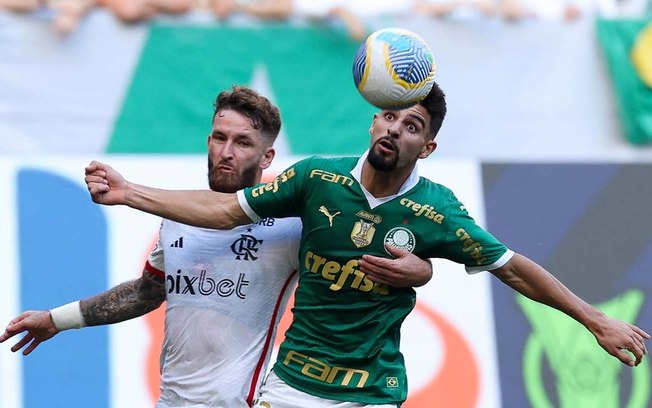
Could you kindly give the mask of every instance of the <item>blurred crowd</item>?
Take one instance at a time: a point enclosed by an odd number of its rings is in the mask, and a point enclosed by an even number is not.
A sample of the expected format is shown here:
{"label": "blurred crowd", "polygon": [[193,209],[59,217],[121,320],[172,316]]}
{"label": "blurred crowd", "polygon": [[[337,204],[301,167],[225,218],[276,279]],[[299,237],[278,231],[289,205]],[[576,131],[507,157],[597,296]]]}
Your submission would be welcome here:
{"label": "blurred crowd", "polygon": [[342,24],[353,39],[361,41],[368,33],[364,22],[369,18],[414,14],[436,19],[474,20],[480,18],[496,18],[512,23],[531,20],[553,20],[571,22],[582,18],[598,16],[606,18],[638,18],[652,14],[652,0],[0,0],[0,9],[9,12],[26,14],[45,8],[52,10],[54,30],[63,36],[72,33],[87,14],[95,8],[105,8],[124,24],[132,24],[146,21],[158,15],[181,15],[191,12],[211,13],[217,20],[226,20],[235,15],[245,15],[254,19],[274,20],[303,19],[311,21],[335,21]]}

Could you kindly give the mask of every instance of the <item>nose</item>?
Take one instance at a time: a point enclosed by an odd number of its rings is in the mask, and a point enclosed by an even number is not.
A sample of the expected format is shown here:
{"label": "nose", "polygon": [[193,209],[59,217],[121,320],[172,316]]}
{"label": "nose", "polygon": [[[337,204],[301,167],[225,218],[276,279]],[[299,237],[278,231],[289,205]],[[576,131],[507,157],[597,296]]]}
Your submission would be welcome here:
{"label": "nose", "polygon": [[388,135],[394,138],[397,138],[400,134],[401,129],[401,125],[400,121],[395,121],[388,127],[387,132]]}
{"label": "nose", "polygon": [[227,160],[233,157],[233,146],[231,142],[228,142],[223,145],[221,150],[220,155],[223,160]]}

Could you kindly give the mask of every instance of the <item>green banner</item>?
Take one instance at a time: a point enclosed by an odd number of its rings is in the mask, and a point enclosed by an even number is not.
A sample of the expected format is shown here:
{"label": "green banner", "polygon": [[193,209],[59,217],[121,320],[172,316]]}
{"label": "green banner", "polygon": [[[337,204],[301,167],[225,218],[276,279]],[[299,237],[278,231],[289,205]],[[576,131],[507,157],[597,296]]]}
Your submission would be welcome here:
{"label": "green banner", "polygon": [[634,144],[652,144],[652,90],[643,80],[643,71],[638,70],[632,59],[632,54],[636,47],[637,55],[643,54],[652,60],[652,43],[645,44],[637,42],[645,27],[650,23],[649,19],[645,20],[598,20],[597,25],[597,35],[609,68],[612,81],[614,85],[619,111],[627,140]]}
{"label": "green banner", "polygon": [[351,72],[354,53],[358,45],[350,40],[344,32],[338,33],[324,27],[296,27],[276,25],[250,27],[187,27],[155,25],[150,28],[148,38],[113,130],[107,149],[111,153],[204,153],[212,119],[212,104],[217,94],[235,84],[251,85],[272,99],[280,107],[283,124],[282,132],[292,155],[361,153],[369,144],[368,131],[375,108],[364,101],[354,86]]}

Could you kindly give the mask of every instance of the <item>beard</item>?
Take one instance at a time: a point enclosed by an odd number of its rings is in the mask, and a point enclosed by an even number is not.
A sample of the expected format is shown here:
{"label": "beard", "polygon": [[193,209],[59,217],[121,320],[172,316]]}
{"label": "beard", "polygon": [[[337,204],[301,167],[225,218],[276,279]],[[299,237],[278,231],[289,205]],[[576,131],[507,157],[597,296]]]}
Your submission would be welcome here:
{"label": "beard", "polygon": [[236,168],[234,173],[224,173],[220,171],[209,156],[208,161],[208,181],[210,189],[217,192],[226,193],[234,193],[243,188],[252,186],[257,184],[257,175],[258,165],[254,164],[244,169],[239,173]]}
{"label": "beard", "polygon": [[[395,169],[398,163],[399,155],[399,150],[398,146],[393,138],[387,136],[377,140],[372,146],[368,154],[367,160],[369,163],[375,170],[383,172],[388,172]],[[377,145],[384,141],[391,143],[394,149],[394,154],[389,156],[381,154],[376,152]]]}

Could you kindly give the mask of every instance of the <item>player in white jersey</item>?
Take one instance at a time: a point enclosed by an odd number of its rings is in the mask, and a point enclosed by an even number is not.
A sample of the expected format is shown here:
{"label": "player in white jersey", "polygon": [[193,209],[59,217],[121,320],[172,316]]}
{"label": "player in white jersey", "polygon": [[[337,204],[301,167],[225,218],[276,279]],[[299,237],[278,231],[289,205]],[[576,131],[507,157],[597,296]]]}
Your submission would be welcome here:
{"label": "player in white jersey", "polygon": [[256,223],[226,231],[203,229],[163,220],[156,249],[152,252],[146,265],[148,272],[166,278],[166,300],[165,334],[161,358],[161,396],[157,407],[171,407],[184,406],[189,401],[210,406],[243,407],[243,395],[248,403],[252,401],[263,377],[272,350],[275,330],[296,281],[298,243],[301,232],[301,222],[296,218],[277,219],[269,218]]}
{"label": "player in white jersey", "polygon": [[[213,407],[232,408],[247,407],[256,396],[269,360],[277,325],[294,284],[301,224],[297,218],[279,219],[267,218],[259,222],[224,231],[201,229],[166,220],[162,220],[158,244],[151,254],[139,279],[121,284],[96,296],[46,311],[27,311],[12,320],[0,338],[0,343],[22,332],[28,333],[10,349],[15,352],[25,347],[23,354],[28,355],[42,342],[67,329],[114,323],[140,316],[157,308],[167,299],[164,342],[161,357],[161,396],[156,407]],[[266,99],[248,88],[234,87],[233,92],[222,92],[216,100],[212,131],[208,138],[208,180],[211,191],[230,192],[258,183],[274,156],[273,142],[280,129],[280,112]],[[393,286],[416,286],[427,283],[432,273],[430,264],[405,251],[392,260],[370,257],[360,267],[372,269]]]}

